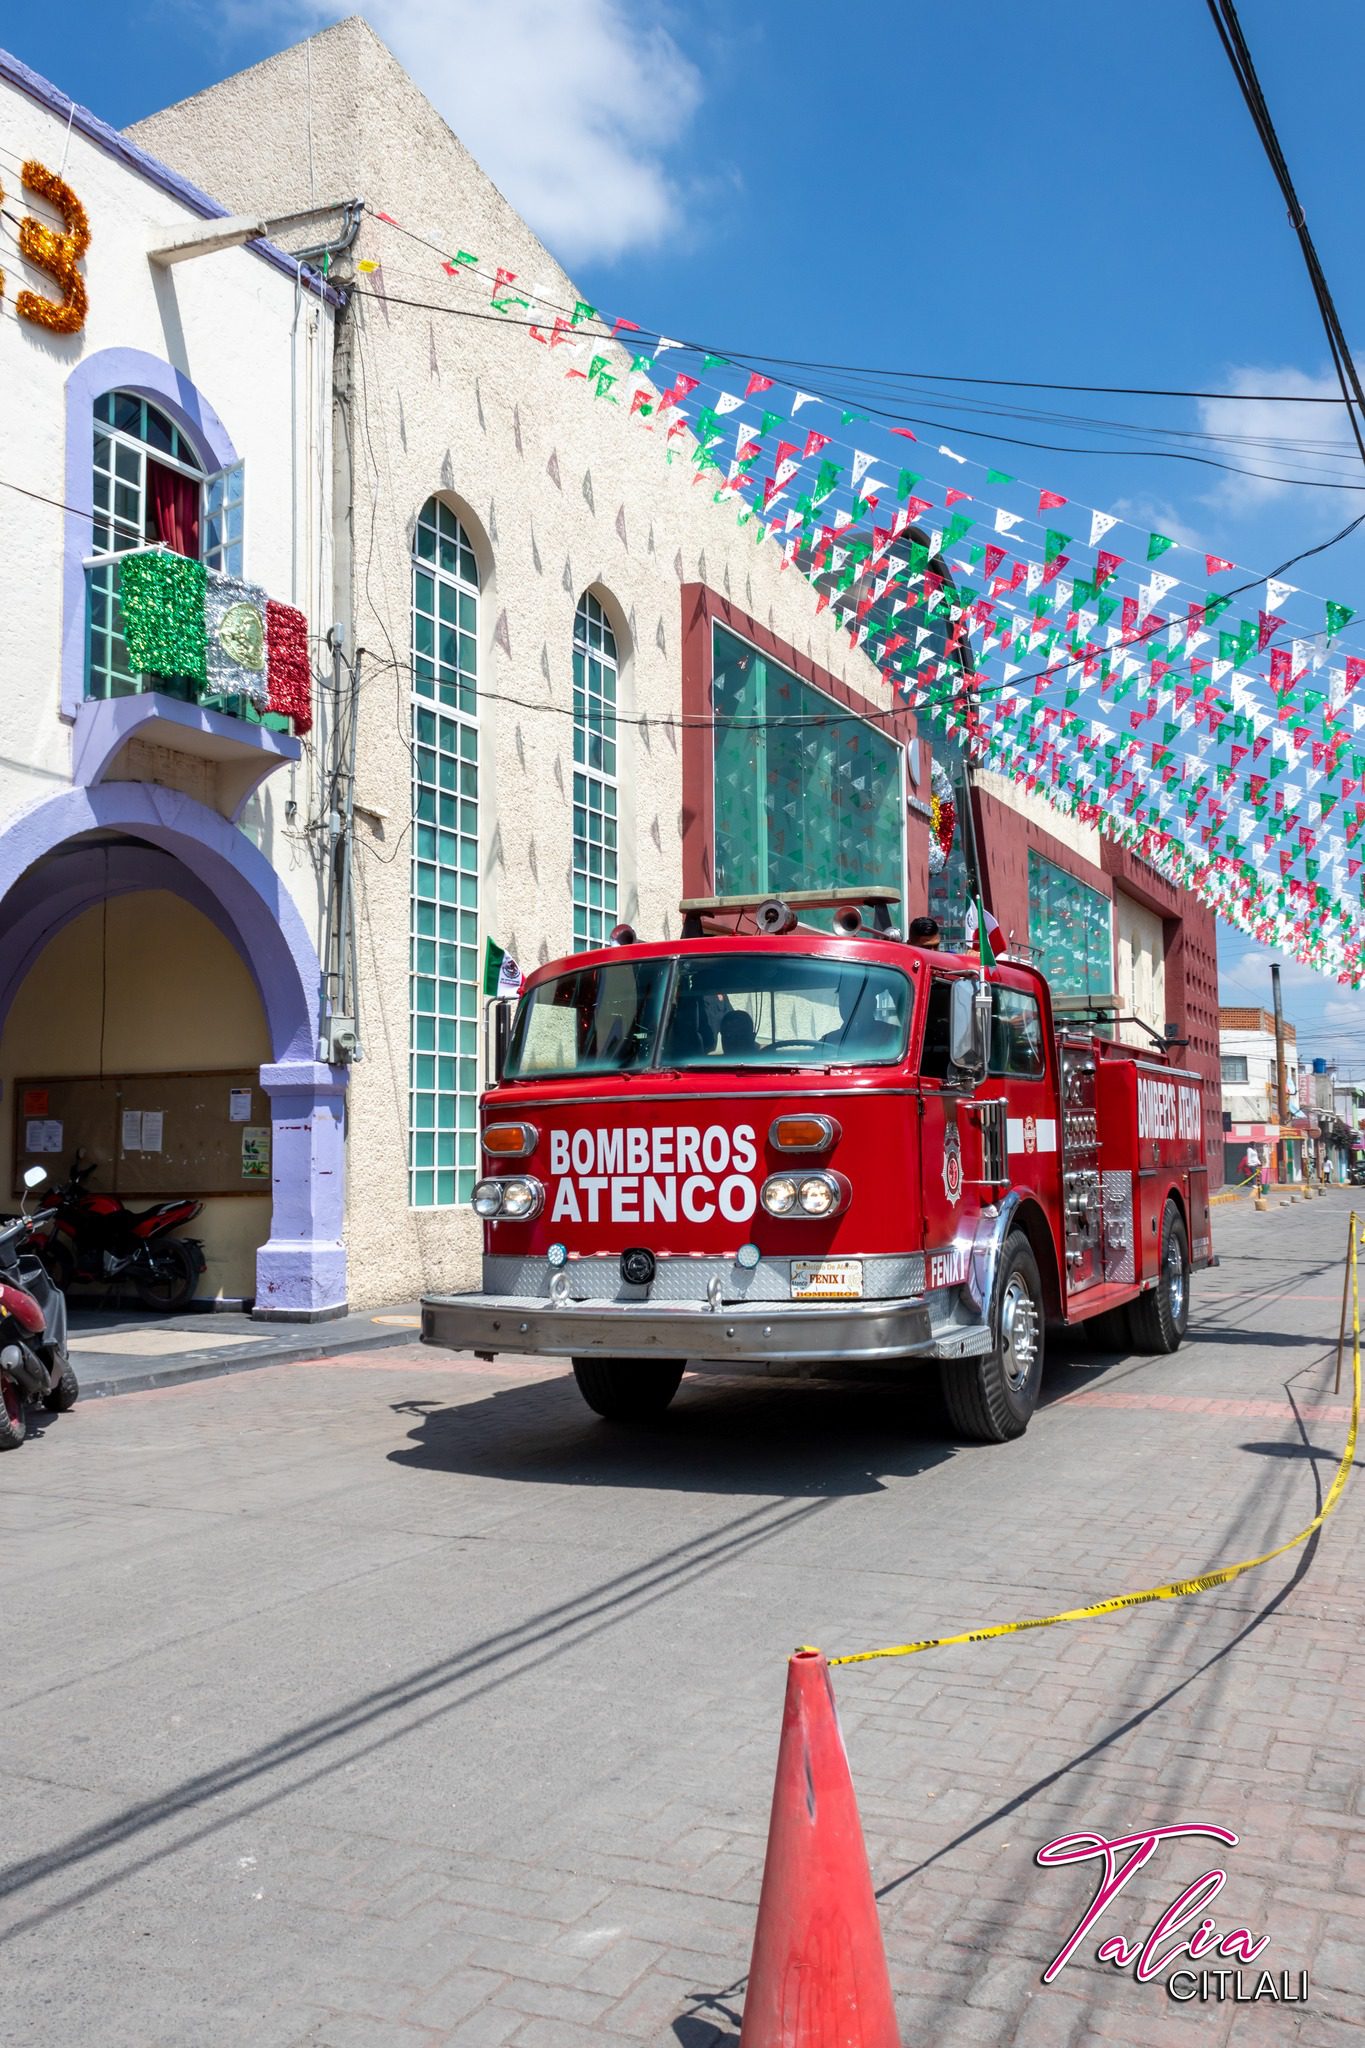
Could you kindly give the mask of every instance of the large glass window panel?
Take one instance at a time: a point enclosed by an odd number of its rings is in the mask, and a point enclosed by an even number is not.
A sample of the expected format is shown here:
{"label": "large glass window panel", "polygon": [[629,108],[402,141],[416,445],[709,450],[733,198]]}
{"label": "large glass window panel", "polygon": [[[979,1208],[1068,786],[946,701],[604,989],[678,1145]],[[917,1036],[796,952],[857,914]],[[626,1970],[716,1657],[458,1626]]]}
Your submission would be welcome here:
{"label": "large glass window panel", "polygon": [[1111,905],[1109,899],[1032,850],[1029,855],[1029,941],[1034,959],[1056,992],[1069,995],[1113,996],[1115,982]]}
{"label": "large glass window panel", "polygon": [[904,812],[901,749],[893,740],[720,625],[713,627],[715,893],[730,896],[877,885],[902,887]]}

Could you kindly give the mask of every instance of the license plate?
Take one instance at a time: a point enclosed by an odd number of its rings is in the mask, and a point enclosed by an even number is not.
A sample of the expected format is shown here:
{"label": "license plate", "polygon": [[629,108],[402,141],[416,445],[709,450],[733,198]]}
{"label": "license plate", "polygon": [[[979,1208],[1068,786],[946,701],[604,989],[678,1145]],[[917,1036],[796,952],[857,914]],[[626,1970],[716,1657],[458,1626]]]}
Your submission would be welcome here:
{"label": "license plate", "polygon": [[858,1259],[795,1261],[790,1262],[790,1289],[792,1298],[802,1300],[828,1300],[861,1299],[863,1294],[863,1263]]}

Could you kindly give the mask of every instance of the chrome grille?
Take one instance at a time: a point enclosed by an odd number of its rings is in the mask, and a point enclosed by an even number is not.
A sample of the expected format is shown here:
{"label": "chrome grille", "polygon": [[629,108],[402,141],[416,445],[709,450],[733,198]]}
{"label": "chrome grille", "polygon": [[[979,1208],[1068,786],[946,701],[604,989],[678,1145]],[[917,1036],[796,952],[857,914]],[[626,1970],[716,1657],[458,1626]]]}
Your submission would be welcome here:
{"label": "chrome grille", "polygon": [[[627,1286],[621,1279],[617,1254],[572,1259],[559,1270],[567,1277],[570,1300],[647,1300],[662,1304],[705,1300],[711,1280],[720,1279],[723,1301],[791,1301],[790,1258],[765,1257],[749,1270],[724,1257],[659,1256],[655,1279],[648,1288]],[[486,1254],[483,1261],[483,1292],[505,1298],[548,1299],[554,1270],[544,1258]],[[863,1256],[863,1299],[899,1299],[924,1292],[925,1264],[922,1253],[898,1255]]]}

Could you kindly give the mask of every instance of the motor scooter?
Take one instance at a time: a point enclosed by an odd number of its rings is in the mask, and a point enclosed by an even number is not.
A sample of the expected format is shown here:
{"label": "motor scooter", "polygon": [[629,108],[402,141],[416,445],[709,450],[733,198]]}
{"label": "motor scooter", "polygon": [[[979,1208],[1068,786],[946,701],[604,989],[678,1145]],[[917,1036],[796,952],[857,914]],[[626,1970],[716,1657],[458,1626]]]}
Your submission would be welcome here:
{"label": "motor scooter", "polygon": [[48,1179],[44,1169],[34,1166],[25,1171],[23,1212],[18,1219],[0,1229],[0,1451],[17,1448],[26,1438],[25,1401],[40,1402],[51,1412],[64,1412],[75,1406],[80,1386],[67,1354],[66,1301],[31,1248],[34,1231],[58,1213],[55,1207],[30,1216],[28,1197]]}

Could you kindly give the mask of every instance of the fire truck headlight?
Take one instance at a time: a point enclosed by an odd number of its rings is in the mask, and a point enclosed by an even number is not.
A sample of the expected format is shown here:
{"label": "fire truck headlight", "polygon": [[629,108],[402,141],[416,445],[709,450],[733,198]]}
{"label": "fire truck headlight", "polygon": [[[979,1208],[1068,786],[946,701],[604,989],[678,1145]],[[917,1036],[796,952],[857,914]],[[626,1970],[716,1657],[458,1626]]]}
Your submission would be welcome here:
{"label": "fire truck headlight", "polygon": [[763,1207],[770,1215],[781,1216],[789,1214],[798,1207],[798,1182],[790,1175],[777,1175],[766,1180],[761,1190],[760,1199]]}
{"label": "fire truck headlight", "polygon": [[821,1217],[835,1214],[843,1205],[843,1189],[834,1174],[818,1173],[803,1178],[799,1184],[798,1197],[800,1208],[807,1215]]}
{"label": "fire truck headlight", "polygon": [[491,1179],[478,1182],[474,1188],[471,1198],[471,1205],[477,1215],[486,1220],[497,1216],[502,1208],[503,1196],[503,1182]]}
{"label": "fire truck headlight", "polygon": [[544,1202],[544,1187],[538,1180],[527,1175],[504,1179],[501,1184],[501,1204],[497,1213],[504,1220],[530,1220],[538,1214]]}

